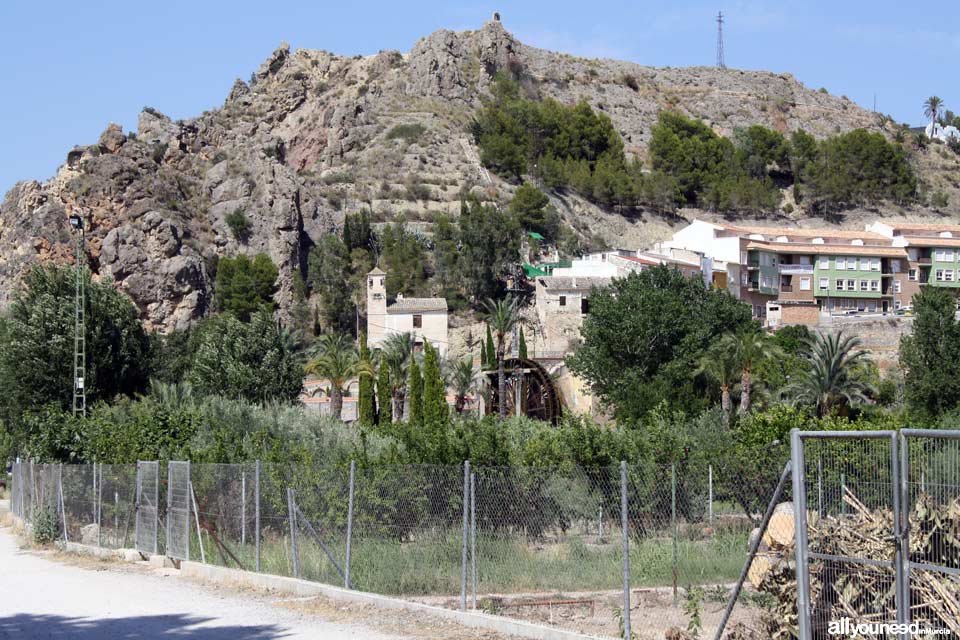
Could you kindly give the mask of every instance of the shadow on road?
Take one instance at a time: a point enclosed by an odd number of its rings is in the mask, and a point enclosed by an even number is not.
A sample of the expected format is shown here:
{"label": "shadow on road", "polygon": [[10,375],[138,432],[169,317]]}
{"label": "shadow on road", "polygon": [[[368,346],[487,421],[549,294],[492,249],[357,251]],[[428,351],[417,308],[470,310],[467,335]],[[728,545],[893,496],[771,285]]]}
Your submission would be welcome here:
{"label": "shadow on road", "polygon": [[273,640],[288,636],[283,629],[275,625],[198,627],[210,619],[176,614],[103,619],[72,618],[50,615],[17,614],[0,618],[0,639],[13,638],[28,640],[46,638],[92,640],[149,639],[158,638],[220,640]]}

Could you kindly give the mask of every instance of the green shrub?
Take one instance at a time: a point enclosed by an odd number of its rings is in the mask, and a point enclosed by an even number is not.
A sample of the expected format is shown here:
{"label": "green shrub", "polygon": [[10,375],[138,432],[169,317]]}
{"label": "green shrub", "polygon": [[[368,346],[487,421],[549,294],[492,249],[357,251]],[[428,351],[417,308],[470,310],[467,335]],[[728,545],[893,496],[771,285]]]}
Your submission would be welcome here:
{"label": "green shrub", "polygon": [[413,143],[419,140],[421,136],[425,133],[426,129],[422,124],[418,123],[412,124],[403,124],[394,126],[387,134],[386,137],[389,140],[400,139],[404,140],[407,144]]}
{"label": "green shrub", "polygon": [[226,216],[225,220],[235,240],[239,242],[246,242],[252,230],[252,224],[242,209],[238,208]]}
{"label": "green shrub", "polygon": [[167,151],[168,147],[167,143],[158,143],[153,146],[151,153],[151,157],[156,164],[161,164],[165,155]]}
{"label": "green shrub", "polygon": [[58,537],[60,530],[59,516],[57,510],[53,505],[47,504],[37,509],[34,516],[32,531],[33,542],[38,545],[43,545],[52,544]]}

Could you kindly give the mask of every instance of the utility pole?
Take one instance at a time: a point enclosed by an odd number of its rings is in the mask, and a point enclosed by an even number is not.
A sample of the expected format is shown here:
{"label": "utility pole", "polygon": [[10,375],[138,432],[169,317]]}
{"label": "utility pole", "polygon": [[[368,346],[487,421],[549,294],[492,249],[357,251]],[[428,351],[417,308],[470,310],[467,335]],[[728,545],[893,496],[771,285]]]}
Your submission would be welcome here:
{"label": "utility pole", "polygon": [[85,375],[85,299],[84,270],[85,264],[84,239],[84,223],[82,214],[74,214],[69,217],[70,224],[77,231],[76,249],[75,288],[75,337],[74,362],[73,415],[86,417],[86,404],[84,379]]}
{"label": "utility pole", "polygon": [[716,66],[722,69],[726,68],[724,56],[723,31],[723,24],[724,20],[722,12],[718,12],[716,20],[718,26],[717,31],[716,58]]}

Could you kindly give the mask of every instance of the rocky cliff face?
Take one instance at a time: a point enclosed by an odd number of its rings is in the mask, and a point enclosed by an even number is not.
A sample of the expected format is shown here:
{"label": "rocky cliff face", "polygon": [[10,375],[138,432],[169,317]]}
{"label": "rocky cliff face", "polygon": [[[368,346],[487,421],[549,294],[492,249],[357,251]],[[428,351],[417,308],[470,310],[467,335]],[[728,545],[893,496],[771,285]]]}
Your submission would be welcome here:
{"label": "rocky cliff face", "polygon": [[[805,88],[789,75],[708,68],[656,69],[625,62],[586,59],[540,50],[520,43],[495,21],[474,32],[439,31],[417,42],[409,54],[389,51],[366,57],[344,57],[321,51],[278,48],[246,82],[238,80],[221,108],[176,123],[149,107],[139,115],[138,130],[127,135],[111,124],[96,144],[72,149],[56,175],[45,183],[23,182],[11,188],[0,206],[0,306],[8,297],[22,271],[38,261],[72,262],[72,240],[67,215],[81,211],[87,218],[89,259],[96,276],[111,279],[135,301],[149,327],[163,331],[183,327],[206,313],[211,305],[211,273],[217,257],[267,252],[281,270],[279,300],[282,310],[290,309],[294,273],[305,270],[307,253],[321,235],[335,231],[345,212],[369,205],[376,219],[387,220],[402,212],[412,219],[428,219],[431,211],[457,212],[460,195],[470,189],[489,199],[508,197],[511,188],[483,170],[466,128],[497,71],[506,70],[521,78],[526,92],[567,102],[585,99],[612,118],[630,153],[643,157],[659,109],[673,108],[704,120],[723,134],[757,122],[786,132],[801,127],[820,137],[858,127],[881,128],[881,119],[846,100]],[[628,220],[574,198],[556,201],[567,220],[581,231],[598,233],[622,246],[662,237],[676,221],[649,216]],[[247,240],[234,239],[225,218],[241,210],[253,225]],[[412,135],[398,135],[397,125],[420,125]]]}

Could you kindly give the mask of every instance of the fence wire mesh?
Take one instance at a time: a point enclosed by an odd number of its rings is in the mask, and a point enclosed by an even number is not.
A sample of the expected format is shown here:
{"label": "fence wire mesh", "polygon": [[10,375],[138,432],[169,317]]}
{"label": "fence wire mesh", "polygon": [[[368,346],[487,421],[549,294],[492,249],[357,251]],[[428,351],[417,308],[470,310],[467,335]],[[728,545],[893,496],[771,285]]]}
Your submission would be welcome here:
{"label": "fence wire mesh", "polygon": [[810,624],[811,638],[830,638],[830,624],[844,617],[858,621],[897,622],[895,551],[895,512],[899,506],[895,456],[897,452],[890,437],[866,438],[810,437],[803,440],[807,531],[809,541],[805,549],[810,559],[808,565]]}
{"label": "fence wire mesh", "polygon": [[[622,512],[621,467],[478,467],[414,465],[356,466],[351,490],[351,467],[280,464],[198,464],[171,462],[136,465],[64,466],[62,475],[67,534],[73,540],[117,548],[134,546],[150,553],[154,544],[168,556],[342,585],[349,570],[351,588],[454,608],[461,606],[604,637],[621,637],[628,621],[637,639],[663,639],[672,629],[698,628],[701,637],[711,637],[719,624],[727,596],[744,565],[750,533],[759,523],[778,476],[754,466],[752,477],[743,470],[688,463],[626,466],[626,513]],[[58,496],[58,467],[17,463],[13,472],[15,508],[25,514]],[[765,630],[770,606],[751,585],[734,610],[730,627]],[[630,612],[624,615],[624,532],[629,545]]]}
{"label": "fence wire mesh", "polygon": [[960,635],[960,439],[936,437],[910,436],[903,439],[907,462],[903,481],[905,522],[907,526],[906,546],[909,550],[908,577],[911,621],[919,623],[925,628],[946,634]]}
{"label": "fence wire mesh", "polygon": [[159,485],[159,462],[139,461],[137,465],[137,500],[135,538],[135,548],[139,551],[153,554],[158,552],[158,532],[159,512],[158,507]]}
{"label": "fence wire mesh", "polygon": [[166,554],[173,558],[183,560],[190,560],[190,540],[192,528],[192,524],[190,520],[192,511],[191,470],[190,463],[181,461],[170,461],[167,466],[168,472],[168,481],[166,489],[167,506],[166,513]]}

